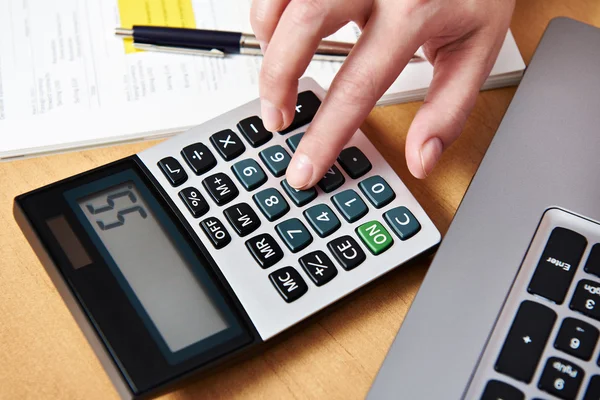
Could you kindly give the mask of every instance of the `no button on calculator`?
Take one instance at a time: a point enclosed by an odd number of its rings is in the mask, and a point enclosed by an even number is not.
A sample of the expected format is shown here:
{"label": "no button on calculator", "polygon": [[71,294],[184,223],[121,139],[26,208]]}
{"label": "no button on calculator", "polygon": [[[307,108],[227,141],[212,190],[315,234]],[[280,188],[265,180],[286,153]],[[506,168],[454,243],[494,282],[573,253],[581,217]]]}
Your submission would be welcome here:
{"label": "no button on calculator", "polygon": [[435,247],[440,242],[440,233],[396,174],[361,131],[357,131],[315,188],[299,192],[286,183],[285,172],[293,154],[326,93],[311,79],[300,80],[295,117],[291,127],[276,133],[267,132],[259,118],[260,100],[255,100],[140,153],[22,195],[15,199],[15,216],[122,397],[152,396],[186,377],[201,372],[262,343],[396,267]]}

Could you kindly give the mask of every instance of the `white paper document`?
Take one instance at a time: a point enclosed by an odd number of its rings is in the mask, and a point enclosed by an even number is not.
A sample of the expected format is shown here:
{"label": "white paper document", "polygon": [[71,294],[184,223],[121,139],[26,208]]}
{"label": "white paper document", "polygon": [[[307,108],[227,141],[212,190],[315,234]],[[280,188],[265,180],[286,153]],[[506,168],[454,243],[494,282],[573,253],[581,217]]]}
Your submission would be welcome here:
{"label": "white paper document", "polygon": [[[126,51],[123,40],[114,35],[115,28],[120,26],[127,6],[130,20],[132,10],[156,22],[158,12],[151,13],[153,7],[164,6],[164,0],[5,0],[0,2],[0,160],[165,136],[185,130],[257,97],[261,57],[236,55],[223,58]],[[173,0],[171,5],[184,14],[198,28],[251,32],[249,20],[250,0]],[[379,103],[386,104],[422,99],[432,78],[432,68],[427,62],[409,65]],[[516,84],[525,66],[510,34],[491,76],[513,75],[511,80],[499,79],[497,85]],[[305,73],[327,88],[342,63],[313,61]],[[360,33],[354,25],[348,25],[328,39],[354,42]],[[161,18],[174,19],[166,8]]]}

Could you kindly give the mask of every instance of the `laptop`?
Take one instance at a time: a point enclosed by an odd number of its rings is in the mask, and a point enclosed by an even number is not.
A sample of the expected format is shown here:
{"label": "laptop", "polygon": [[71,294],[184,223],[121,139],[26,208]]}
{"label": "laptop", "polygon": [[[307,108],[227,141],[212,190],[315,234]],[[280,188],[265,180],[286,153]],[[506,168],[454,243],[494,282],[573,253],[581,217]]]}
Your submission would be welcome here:
{"label": "laptop", "polygon": [[368,399],[585,399],[600,399],[600,29],[566,18],[557,18],[549,24],[509,108],[466,194],[368,395]]}

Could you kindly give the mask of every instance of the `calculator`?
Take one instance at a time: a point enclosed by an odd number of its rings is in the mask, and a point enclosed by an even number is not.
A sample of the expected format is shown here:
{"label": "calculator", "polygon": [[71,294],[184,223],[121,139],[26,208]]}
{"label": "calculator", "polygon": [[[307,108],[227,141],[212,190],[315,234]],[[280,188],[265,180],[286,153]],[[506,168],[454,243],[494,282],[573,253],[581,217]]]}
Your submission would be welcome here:
{"label": "calculator", "polygon": [[259,116],[260,103],[257,99],[139,153],[22,195],[15,199],[15,217],[122,397],[131,398],[154,396],[185,380],[256,348],[266,341],[400,265],[438,246],[441,234],[400,179],[361,131],[355,133],[316,187],[298,192],[285,179],[286,167],[326,93],[313,79],[305,78],[300,81],[295,116],[291,126],[279,132],[266,131]]}

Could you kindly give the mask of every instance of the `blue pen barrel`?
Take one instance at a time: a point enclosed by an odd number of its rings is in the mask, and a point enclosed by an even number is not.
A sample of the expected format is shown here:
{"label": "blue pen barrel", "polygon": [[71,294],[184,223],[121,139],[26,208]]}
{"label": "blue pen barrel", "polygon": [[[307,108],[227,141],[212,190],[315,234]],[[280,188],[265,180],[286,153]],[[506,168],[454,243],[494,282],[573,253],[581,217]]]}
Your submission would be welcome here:
{"label": "blue pen barrel", "polygon": [[205,50],[217,49],[227,53],[240,53],[240,45],[241,33],[237,32],[217,31],[194,29],[145,26],[133,26],[133,36],[136,43],[148,44],[162,46],[187,48]]}

